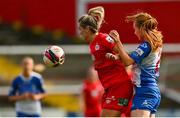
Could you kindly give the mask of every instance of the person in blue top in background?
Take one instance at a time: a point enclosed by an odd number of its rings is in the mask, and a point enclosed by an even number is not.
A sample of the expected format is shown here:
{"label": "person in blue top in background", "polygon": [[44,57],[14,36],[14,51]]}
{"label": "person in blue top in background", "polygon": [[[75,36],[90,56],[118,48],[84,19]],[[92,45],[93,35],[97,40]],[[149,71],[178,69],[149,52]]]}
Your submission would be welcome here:
{"label": "person in blue top in background", "polygon": [[10,91],[9,92],[9,99],[10,101],[14,101],[16,102],[15,106],[16,110],[16,113],[17,117],[40,117],[41,113],[41,104],[40,100],[45,97],[46,94],[44,89],[43,86],[43,79],[41,75],[37,73],[33,72],[34,64],[34,62],[32,58],[30,57],[25,57],[22,61],[22,73],[13,80]]}
{"label": "person in blue top in background", "polygon": [[127,21],[132,21],[134,24],[135,35],[138,37],[141,42],[140,44],[134,52],[133,50],[130,54],[126,53],[126,52],[120,40],[119,35],[117,31],[113,30],[110,32],[110,36],[113,38],[116,43],[118,47],[118,54],[116,55],[109,53],[106,54],[106,58],[113,59],[111,60],[121,59],[123,63],[127,66],[133,64],[133,74],[134,72],[133,79],[132,79],[135,85],[135,92],[133,100],[133,102],[131,110],[131,116],[134,117],[155,117],[155,114],[160,103],[161,98],[160,91],[157,84],[157,80],[159,76],[160,59],[162,50],[162,39],[163,37],[160,31],[158,31],[157,27],[158,23],[156,19],[149,14],[145,13],[141,12],[131,16],[127,16]]}

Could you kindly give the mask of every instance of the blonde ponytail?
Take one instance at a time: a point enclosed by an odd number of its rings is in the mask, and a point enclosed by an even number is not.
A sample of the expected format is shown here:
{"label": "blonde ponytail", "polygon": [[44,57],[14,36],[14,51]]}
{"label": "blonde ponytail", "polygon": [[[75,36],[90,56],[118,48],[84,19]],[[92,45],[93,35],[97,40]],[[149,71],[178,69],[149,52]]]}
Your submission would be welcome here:
{"label": "blonde ponytail", "polygon": [[93,16],[96,20],[98,24],[98,29],[99,29],[104,21],[105,12],[103,7],[101,6],[97,6],[99,7],[95,7],[88,10],[88,15],[89,15]]}

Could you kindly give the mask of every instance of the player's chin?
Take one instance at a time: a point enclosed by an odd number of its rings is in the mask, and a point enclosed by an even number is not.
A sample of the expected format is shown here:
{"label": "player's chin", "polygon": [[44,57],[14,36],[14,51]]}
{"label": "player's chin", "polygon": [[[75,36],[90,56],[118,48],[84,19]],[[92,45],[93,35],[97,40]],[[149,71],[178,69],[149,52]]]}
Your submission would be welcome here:
{"label": "player's chin", "polygon": [[81,33],[79,36],[80,40],[81,39],[86,41],[85,35],[84,37]]}
{"label": "player's chin", "polygon": [[90,43],[90,40],[86,37],[82,38],[88,43]]}

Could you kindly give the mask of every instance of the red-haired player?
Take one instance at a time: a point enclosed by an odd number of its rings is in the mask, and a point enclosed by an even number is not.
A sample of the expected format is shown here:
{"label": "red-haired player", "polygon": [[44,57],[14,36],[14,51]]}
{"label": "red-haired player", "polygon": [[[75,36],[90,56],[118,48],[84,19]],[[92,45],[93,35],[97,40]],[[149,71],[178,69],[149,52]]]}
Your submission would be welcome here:
{"label": "red-haired player", "polygon": [[115,54],[116,51],[117,53],[117,47],[114,41],[109,35],[104,33],[100,33],[99,30],[103,20],[104,16],[104,10],[101,6],[99,8],[92,10],[87,14],[83,16],[79,19],[79,28],[80,34],[90,45],[90,51],[92,55],[94,62],[94,66],[98,73],[99,78],[103,86],[105,91],[103,95],[102,102],[102,108],[103,110],[101,116],[107,116],[112,117],[119,116],[123,113],[129,112],[128,111],[131,106],[129,104],[132,97],[133,92],[133,88],[132,83],[126,71],[124,66],[119,59],[114,61],[106,58],[106,53],[111,53]]}

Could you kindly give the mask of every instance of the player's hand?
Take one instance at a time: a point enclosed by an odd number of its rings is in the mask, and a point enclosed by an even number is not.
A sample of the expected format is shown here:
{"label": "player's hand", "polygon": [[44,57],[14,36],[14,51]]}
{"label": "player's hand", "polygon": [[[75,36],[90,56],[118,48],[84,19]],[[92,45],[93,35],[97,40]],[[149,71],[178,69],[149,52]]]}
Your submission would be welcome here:
{"label": "player's hand", "polygon": [[30,93],[24,93],[22,96],[23,99],[30,99]]}
{"label": "player's hand", "polygon": [[38,100],[39,98],[39,96],[35,94],[31,94],[30,96],[32,100]]}
{"label": "player's hand", "polygon": [[111,53],[106,53],[105,57],[108,59],[113,60],[118,60],[120,58],[118,56]]}
{"label": "player's hand", "polygon": [[39,100],[45,97],[47,95],[44,93],[40,93],[36,94],[31,94],[31,99],[34,100]]}
{"label": "player's hand", "polygon": [[111,30],[109,34],[110,37],[113,38],[116,43],[120,41],[120,37],[118,32],[115,30]]}

